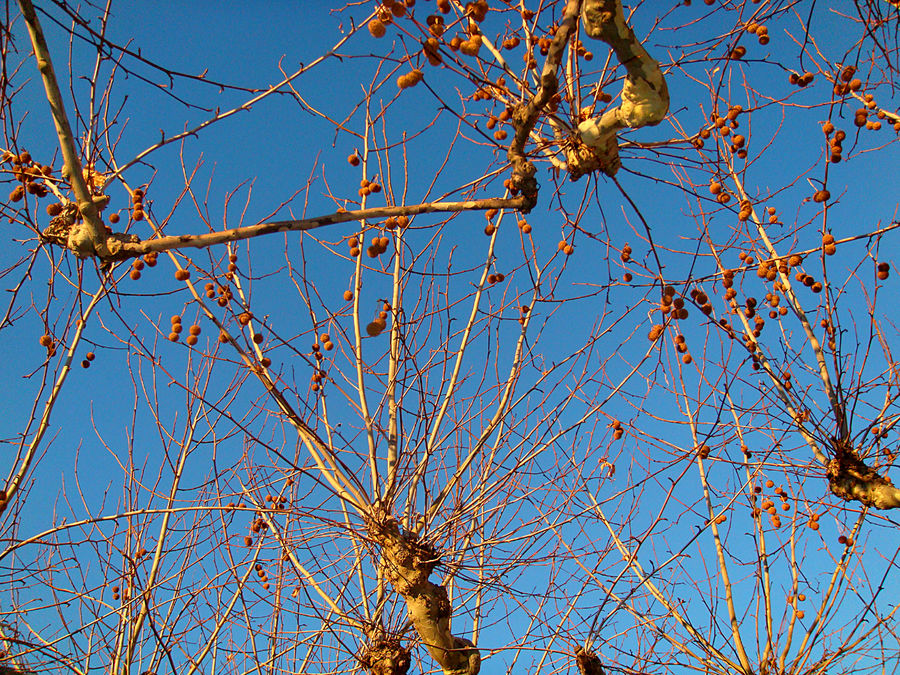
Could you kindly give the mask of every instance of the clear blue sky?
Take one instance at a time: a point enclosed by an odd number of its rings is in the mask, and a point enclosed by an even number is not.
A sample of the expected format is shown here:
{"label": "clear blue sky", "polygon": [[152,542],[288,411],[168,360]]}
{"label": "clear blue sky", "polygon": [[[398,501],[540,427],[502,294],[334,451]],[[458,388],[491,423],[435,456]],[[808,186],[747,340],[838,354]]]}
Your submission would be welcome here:
{"label": "clear blue sky", "polygon": [[[855,514],[834,511],[822,473],[799,486],[811,453],[772,400],[771,387],[745,363],[734,373],[747,354],[704,321],[697,308],[683,325],[696,365],[682,368],[669,340],[601,411],[576,425],[645,355],[659,291],[642,217],[650,229],[667,281],[680,286],[716,272],[702,234],[729,250],[728,266],[759,237],[736,223],[736,209],[714,209],[705,185],[712,175],[690,150],[624,150],[618,186],[606,178],[553,183],[546,165],[539,167],[540,203],[528,219],[534,236],[523,239],[509,216],[497,241],[495,270],[508,278],[487,292],[482,316],[503,307],[503,321],[483,319],[454,411],[467,423],[443,433],[466,452],[490,403],[479,383],[503,381],[518,328],[512,306],[531,301],[535,260],[546,267],[521,380],[522,395],[498,472],[565,429],[523,472],[521,493],[494,504],[496,537],[493,593],[483,609],[482,656],[529,635],[517,668],[537,662],[544,646],[566,651],[582,640],[606,594],[569,558],[556,569],[542,558],[561,543],[538,515],[544,500],[557,506],[558,532],[606,582],[649,614],[661,611],[629,575],[617,580],[621,559],[598,557],[611,544],[598,521],[582,533],[582,512],[591,505],[574,476],[554,474],[573,457],[598,499],[636,510],[619,528],[629,545],[653,528],[637,559],[668,587],[699,625],[707,628],[710,597],[719,602],[712,545],[696,469],[682,460],[694,445],[686,425],[688,400],[717,459],[707,466],[721,508],[746,477],[725,394],[759,412],[743,416],[757,454],[782,446],[801,468],[780,466],[780,454],[760,474],[801,493],[822,515],[822,540],[802,529],[803,586],[813,598],[842,548],[835,543]],[[888,131],[856,134],[851,111],[832,113],[837,127],[848,130],[847,161],[827,167],[833,202],[827,215],[810,199],[824,178],[823,137],[817,126],[829,116],[824,78],[805,91],[788,84],[788,71],[813,67],[799,45],[809,2],[771,22],[767,48],[744,36],[746,66],[721,61],[720,71],[691,57],[735,24],[732,12],[711,13],[699,1],[661,17],[646,46],[664,65],[683,58],[683,68],[668,71],[672,117],[658,127],[626,135],[638,143],[698,132],[710,114],[709,79],[725,100],[755,111],[743,125],[753,160],[741,177],[760,209],[774,205],[782,223],[768,229],[781,252],[819,247],[823,225],[839,239],[870,232],[897,219],[896,134]],[[69,375],[13,536],[26,539],[56,522],[148,504],[162,505],[174,455],[166,432],[179,436],[193,411],[181,386],[206,375],[200,356],[164,339],[170,315],[181,314],[186,327],[200,314],[162,256],[158,266],[102,304],[75,359],[96,351],[96,362]],[[393,30],[379,42],[363,30],[334,56],[293,83],[303,102],[286,92],[157,152],[125,174],[130,186],[147,185],[148,212],[171,234],[206,232],[193,198],[215,228],[334,212],[337,197],[354,197],[361,175],[345,158],[363,147],[365,88],[389,74],[391,60],[379,66],[375,53],[401,58],[419,47]],[[333,12],[321,3],[208,3],[115,5],[106,37],[153,63],[235,87],[264,88],[328,51],[352,25],[365,19],[368,5]],[[339,297],[351,281],[353,263],[343,257],[352,228],[341,224],[306,235],[277,235],[237,247],[255,313],[278,333],[266,351],[298,410],[312,405],[309,343],[324,324],[335,336],[353,327]],[[465,78],[423,65],[426,80],[380,114],[398,93],[392,77],[371,98],[371,144],[393,143],[428,127],[402,152],[382,152],[375,173],[409,204],[449,195],[502,164],[503,152],[490,142]],[[438,364],[442,351],[456,346],[488,246],[481,212],[440,224],[437,216],[418,216],[408,237],[412,275],[406,296],[407,317],[425,326],[409,344],[422,351],[403,378],[410,398],[429,410],[447,376]],[[232,410],[233,419],[216,424],[190,457],[180,498],[188,505],[210,499],[211,475],[236,484],[254,479],[243,468],[245,452],[269,479],[283,466],[262,444],[294,457],[296,439],[269,416],[273,406],[245,369],[220,362],[209,378],[209,408]],[[116,158],[121,164],[153,144],[248,100],[248,92],[166,75],[128,56],[112,82],[109,104]],[[48,303],[46,283],[52,272],[49,252],[39,254],[0,338],[11,361],[2,376],[9,458],[42,389],[44,316],[59,335],[70,321],[76,265],[64,255]],[[877,310],[884,333],[872,338],[860,278],[871,292],[874,243],[861,238],[826,261],[844,331],[838,371],[881,386],[886,365],[877,343],[897,344],[889,309],[897,300],[895,275],[879,291]],[[47,106],[30,59],[14,79],[23,90],[14,101],[21,145],[44,163],[57,156]],[[763,340],[772,360],[794,374],[796,388],[812,387],[804,403],[827,421],[826,403],[795,319],[767,327]],[[745,498],[725,526],[738,601],[749,614],[754,610],[754,545]],[[853,23],[818,4],[812,15],[815,47],[833,61],[856,62]],[[359,416],[336,392],[329,400],[336,442],[352,472],[368,481]],[[874,586],[895,584],[896,521],[877,515],[864,565]],[[610,617],[594,644],[608,661],[639,649],[633,617],[603,605]],[[92,47],[77,38],[71,43],[74,99],[85,116],[93,64]],[[477,568],[470,557],[461,571],[454,631],[470,630]],[[115,550],[84,546],[86,584],[96,584],[121,562]],[[361,296],[361,321],[368,322],[391,291],[388,275],[369,274]],[[771,542],[780,614],[791,581],[782,536]],[[62,79],[70,46],[67,33],[41,15]],[[294,494],[315,513],[335,506],[313,482],[299,483]],[[24,253],[25,229],[9,227],[2,268],[12,267]],[[41,563],[48,551],[31,545],[1,563],[22,570]],[[632,21],[638,36],[647,36],[658,20],[656,3],[644,3]],[[347,392],[355,377],[339,344],[332,378]],[[404,422],[410,449],[429,428],[409,405]],[[872,386],[856,409],[863,421],[882,403],[886,387]],[[50,601],[48,587],[28,582],[18,600],[36,606]],[[864,587],[838,609],[838,618],[856,616],[871,592]],[[594,347],[544,381],[543,372],[599,336]],[[623,285],[619,249],[632,245],[634,283]],[[58,615],[35,611],[37,630],[64,633]],[[533,566],[504,565],[506,549],[543,559]],[[507,648],[483,666],[485,672],[508,667],[516,651]],[[123,465],[131,460],[143,484],[122,489]],[[304,559],[312,562],[335,543],[324,533]],[[620,418],[629,430],[624,440],[612,442],[609,420]],[[216,329],[204,319],[200,347],[215,348]],[[369,356],[387,350],[387,334],[364,342]],[[110,191],[112,211],[127,207],[128,196],[119,186]],[[20,20],[13,30],[20,56],[27,54],[27,36]],[[541,530],[535,551],[515,542],[529,530]],[[568,258],[554,252],[561,237],[575,242],[576,254]],[[740,296],[765,294],[752,271]],[[383,382],[370,378],[369,404],[382,402]],[[509,17],[490,14],[485,33],[501,31]],[[193,254],[199,266],[225,256],[219,249]],[[600,482],[602,458],[616,462],[615,478]],[[98,287],[92,264],[84,265],[85,293]],[[443,532],[440,547],[461,546],[462,534]],[[249,612],[268,622],[267,604],[253,600]],[[719,313],[723,288],[704,284]],[[26,275],[20,265],[4,281],[10,290]],[[104,88],[114,64],[104,61],[96,84]],[[897,110],[888,88],[881,88],[878,104]],[[183,195],[185,176],[197,167],[192,195]],[[501,179],[475,196],[502,196]],[[713,642],[728,650],[729,638],[708,627]],[[812,311],[822,298],[804,290],[800,296]],[[577,612],[562,621],[558,616],[576,595]],[[463,127],[447,163],[442,161],[457,126]],[[577,233],[566,223],[560,208],[579,217]],[[203,531],[199,551],[215,544],[217,535]],[[449,446],[439,453],[449,467],[459,458]],[[60,647],[77,657],[81,636]],[[593,66],[604,63],[605,50],[596,42]],[[120,522],[116,546],[131,545]],[[896,249],[896,235],[888,235],[880,249]],[[430,1],[418,0],[416,12],[432,12]],[[822,278],[819,259],[805,269]],[[719,605],[717,626],[728,626]]]}

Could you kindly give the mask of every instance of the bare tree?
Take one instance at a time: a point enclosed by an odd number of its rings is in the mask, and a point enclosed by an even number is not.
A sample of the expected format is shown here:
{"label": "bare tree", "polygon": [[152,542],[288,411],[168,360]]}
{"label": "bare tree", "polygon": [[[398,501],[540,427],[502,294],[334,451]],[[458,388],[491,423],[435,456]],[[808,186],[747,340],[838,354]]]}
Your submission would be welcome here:
{"label": "bare tree", "polygon": [[[201,36],[189,62],[155,50],[132,7],[8,2],[2,29],[3,180],[8,187],[4,330],[7,402],[0,546],[5,591],[0,611],[2,672],[233,673],[444,672],[774,673],[893,672],[900,660],[892,586],[898,581],[894,484],[900,374],[895,365],[892,260],[896,231],[898,5],[892,2],[821,3],[780,0],[682,2],[398,0],[298,9],[302,38],[284,47],[275,83],[261,87],[206,65]],[[280,8],[258,8],[265,32],[240,21],[241,45],[269,49],[288,26]],[[277,134],[286,129],[299,139],[288,162]],[[186,7],[179,26],[202,35]],[[224,166],[225,186],[206,162]]]}

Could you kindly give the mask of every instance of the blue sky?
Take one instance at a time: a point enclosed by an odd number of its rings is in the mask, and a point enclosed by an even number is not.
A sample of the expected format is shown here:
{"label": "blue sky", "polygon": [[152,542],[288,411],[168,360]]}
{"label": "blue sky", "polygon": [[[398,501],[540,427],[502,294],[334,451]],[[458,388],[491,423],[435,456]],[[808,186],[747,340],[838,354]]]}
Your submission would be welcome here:
{"label": "blue sky", "polygon": [[[720,649],[733,649],[703,493],[689,420],[713,454],[705,467],[713,505],[728,516],[721,531],[746,641],[756,647],[760,531],[753,528],[745,483],[784,486],[795,510],[822,514],[821,529],[768,529],[777,625],[796,586],[821,599],[858,511],[828,495],[826,481],[767,379],[752,369],[745,349],[707,321],[697,307],[652,350],[646,335],[660,319],[657,255],[667,284],[708,292],[718,318],[726,308],[709,242],[723,251],[723,266],[738,267],[740,250],[759,256],[760,236],[737,216],[735,201],[720,209],[705,186],[723,175],[727,151],[700,153],[685,146],[623,148],[618,184],[602,176],[570,183],[539,163],[540,199],[528,238],[505,214],[488,271],[506,278],[483,292],[460,383],[413,507],[423,513],[492,416],[521,330],[516,307],[534,302],[514,407],[461,486],[427,527],[456,577],[454,630],[467,635],[477,623],[486,668],[536,666],[548,645],[553,667],[567,667],[599,611],[604,621],[592,642],[605,661],[626,668],[688,672],[686,656],[665,666],[666,649],[646,647],[659,636],[634,618],[649,615],[678,635],[679,629],[621,558],[592,508],[595,497],[643,566]],[[134,283],[124,276],[90,321],[56,408],[25,502],[7,511],[3,538],[24,539],[64,520],[163,505],[189,418],[197,428],[175,504],[181,506],[170,551],[164,558],[166,604],[178,616],[167,639],[184,649],[178,672],[205,631],[184,618],[220,606],[236,586],[212,576],[219,569],[243,570],[252,548],[223,553],[222,540],[243,540],[250,513],[218,514],[246,484],[257,498],[278,491],[290,496],[297,518],[286,527],[304,560],[333,595],[352,574],[342,554],[351,548],[338,501],[321,487],[295,434],[236,355],[216,342],[217,333],[163,257]],[[826,230],[842,241],[837,256],[809,255],[804,271],[830,281],[829,294],[797,293],[812,320],[839,319],[841,352],[828,366],[854,396],[854,433],[864,429],[897,382],[880,345],[895,345],[896,277],[876,285],[873,262],[888,260],[897,236],[863,237],[897,219],[895,132],[855,131],[852,102],[829,107],[831,86],[820,73],[807,90],[788,84],[788,73],[812,68],[813,55],[857,65],[879,106],[896,112],[896,99],[868,60],[877,53],[851,20],[817,4],[806,54],[801,49],[809,2],[770,20],[768,46],[743,33],[744,63],[719,58],[739,37],[722,38],[738,22],[739,9],[710,11],[698,2],[662,12],[651,2],[636,8],[632,26],[667,71],[671,116],[658,127],[627,132],[622,140],[645,143],[692,135],[707,123],[713,91],[752,112],[739,120],[751,154],[736,171],[759,212],[773,205],[780,221],[766,229],[780,253],[815,250]],[[355,197],[361,174],[346,155],[371,148],[369,176],[386,187],[370,204],[501,196],[505,150],[484,128],[489,104],[468,101],[474,86],[457,72],[421,65],[418,44],[393,28],[377,42],[363,28],[332,57],[293,81],[298,94],[276,94],[180,143],[167,145],[124,173],[129,187],[145,186],[147,213],[171,235],[328,213]],[[108,136],[120,166],[146,148],[248,100],[247,88],[263,89],[321,55],[369,15],[369,5],[333,11],[317,3],[138,5],[114,6],[106,36],[152,63],[234,87],[166,75],[131,56],[100,64],[100,91],[111,77]],[[338,224],[303,235],[273,235],[236,246],[238,270],[275,373],[292,404],[338,447],[350,473],[370,485],[352,354],[353,316],[341,296],[355,278],[346,240],[357,231]],[[403,458],[409,471],[421,460],[492,243],[477,212],[451,217],[417,215],[403,241],[404,360],[399,372]],[[32,544],[3,560],[4,574],[24,580],[15,600],[30,608],[34,633],[63,637],[96,611],[104,620],[60,642],[60,650],[92,673],[106,666],[104,646],[89,663],[87,634],[111,643],[115,622],[108,588],[127,571],[137,532],[151,544],[161,518],[136,516],[61,534],[62,547]],[[17,262],[37,241],[22,225],[12,225],[4,253],[5,289],[23,283],[0,339],[14,359],[5,372],[6,437],[11,449],[61,366],[38,342],[46,320],[61,340],[71,339],[72,313],[99,284],[92,262],[84,263],[81,298],[75,259],[44,248],[29,271]],[[871,515],[847,576],[854,583],[829,616],[830,631],[866,617],[874,588],[895,583],[896,521],[889,512]],[[792,316],[770,321],[760,341],[778,372],[788,371],[825,437],[833,422],[801,324]],[[14,77],[18,143],[43,163],[58,155],[21,20],[13,28],[22,68]],[[61,78],[70,52],[73,78],[62,86],[85,116],[95,52],[41,15]],[[271,596],[254,586],[242,600],[248,624],[280,618],[285,633],[315,629],[322,604],[305,583],[299,607],[274,611]],[[367,364],[365,390],[377,424],[385,429],[388,334],[362,340]],[[392,258],[385,256],[364,273],[358,319],[364,327],[392,295]],[[336,339],[324,400],[310,390],[311,344],[323,330]],[[211,663],[243,672],[265,657],[268,643],[260,631],[253,649],[235,650],[224,637]],[[827,165],[821,123],[830,118],[847,133],[844,162]],[[65,612],[37,610],[50,601],[48,584],[27,571],[58,564],[57,593],[74,601]],[[165,340],[172,314],[203,328],[197,350]],[[424,83],[398,94],[393,68],[408,52],[425,73]],[[296,583],[270,540],[260,554],[288,594]],[[751,268],[736,280],[740,301],[770,292]],[[360,637],[352,631],[326,639],[343,668]],[[188,251],[197,268],[224,270],[227,250]],[[862,657],[860,669],[892,653],[887,670],[896,669],[896,637],[883,633],[890,646]],[[492,12],[482,27],[486,35],[502,35],[515,17]],[[148,637],[134,667],[164,669]],[[112,209],[126,214],[130,198],[120,184],[109,189]],[[812,199],[826,173],[832,198],[827,211]],[[671,340],[685,335],[695,362],[685,365]],[[584,68],[601,68],[606,52],[598,42]],[[388,605],[386,622],[402,626],[403,606]],[[875,448],[883,464],[895,436],[891,435]],[[359,590],[346,599],[349,614],[359,615]],[[557,252],[561,237],[576,245],[572,257]],[[280,665],[288,669],[303,656],[296,646]],[[612,419],[625,424],[624,440],[613,440]],[[98,355],[88,370],[76,366],[88,350]],[[619,261],[625,243],[633,247],[632,264]],[[757,458],[745,463],[740,433]],[[588,73],[581,82],[588,93],[599,74]],[[145,221],[132,226],[141,238],[151,233]],[[180,583],[176,574],[183,559],[192,561]],[[497,170],[471,194],[468,185]],[[237,624],[227,638],[248,639]],[[611,611],[608,592],[625,599]],[[104,139],[98,163],[111,161]],[[83,10],[96,28],[97,8]],[[217,314],[237,331],[233,314]],[[882,616],[894,607],[877,599]]]}

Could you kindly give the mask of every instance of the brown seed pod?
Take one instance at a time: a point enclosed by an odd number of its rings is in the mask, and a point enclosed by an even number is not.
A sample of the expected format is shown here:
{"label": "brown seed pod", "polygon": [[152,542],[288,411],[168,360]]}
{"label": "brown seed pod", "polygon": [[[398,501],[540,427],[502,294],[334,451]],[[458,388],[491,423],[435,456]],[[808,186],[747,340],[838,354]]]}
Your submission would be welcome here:
{"label": "brown seed pod", "polygon": [[386,33],[386,27],[384,23],[380,20],[376,18],[369,21],[368,25],[368,29],[371,35],[376,38],[382,38]]}
{"label": "brown seed pod", "polygon": [[354,296],[353,292],[349,290],[345,290],[343,294],[343,299],[348,302],[353,300]]}
{"label": "brown seed pod", "polygon": [[190,277],[190,271],[186,269],[177,269],[174,274],[175,278],[180,281],[187,281]]}
{"label": "brown seed pod", "polygon": [[355,153],[348,155],[347,159],[348,163],[352,166],[358,166],[360,163],[360,157]]}
{"label": "brown seed pod", "polygon": [[816,192],[813,197],[813,201],[817,203],[823,203],[830,199],[831,196],[829,191],[826,189],[821,189]]}

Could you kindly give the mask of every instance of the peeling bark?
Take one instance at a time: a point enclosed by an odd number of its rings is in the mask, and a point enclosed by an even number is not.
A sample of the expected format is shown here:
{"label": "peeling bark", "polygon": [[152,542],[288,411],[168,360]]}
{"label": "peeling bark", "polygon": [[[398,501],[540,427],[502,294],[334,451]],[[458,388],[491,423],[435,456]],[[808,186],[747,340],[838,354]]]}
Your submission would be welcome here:
{"label": "peeling bark", "polygon": [[827,464],[826,472],[831,492],[845,501],[858,501],[866,506],[878,509],[890,509],[900,507],[900,490],[893,485],[889,477],[883,476],[863,462],[856,450],[851,446],[849,441],[842,441],[835,439],[832,444],[835,455]]}
{"label": "peeling bark", "polygon": [[604,112],[602,116],[586,120],[579,125],[577,134],[566,149],[569,173],[572,180],[598,169],[613,177],[621,165],[618,150],[617,131],[625,127],[636,128],[656,125],[665,118],[669,107],[669,96],[666,83],[658,63],[648,53],[627,24],[620,0],[585,0],[582,12],[582,21],[586,34],[609,45],[615,53],[618,60],[627,70],[619,106]]}
{"label": "peeling bark", "polygon": [[367,524],[369,534],[381,548],[385,573],[394,588],[406,601],[409,616],[422,641],[445,675],[477,675],[480,669],[480,653],[469,640],[452,635],[450,631],[451,606],[446,588],[431,582],[428,577],[440,560],[435,550],[430,546],[420,541],[414,533],[401,533],[397,520],[388,514],[374,514]]}

